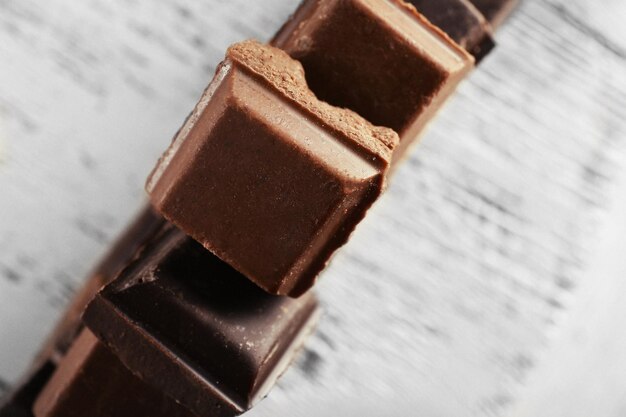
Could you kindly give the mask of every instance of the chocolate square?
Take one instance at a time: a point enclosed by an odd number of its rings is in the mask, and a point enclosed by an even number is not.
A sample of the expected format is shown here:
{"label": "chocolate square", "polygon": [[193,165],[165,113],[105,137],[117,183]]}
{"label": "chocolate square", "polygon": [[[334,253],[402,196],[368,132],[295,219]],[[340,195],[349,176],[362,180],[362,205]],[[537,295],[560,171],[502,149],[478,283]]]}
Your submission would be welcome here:
{"label": "chocolate square", "polygon": [[350,111],[333,107],[316,99],[307,88],[301,66],[281,51],[255,42],[245,42],[231,47],[225,60],[195,109],[149,178],[147,187],[152,203],[164,216],[255,283],[273,294],[299,296],[311,287],[335,250],[344,244],[353,230],[382,191],[392,150],[398,138],[390,129],[375,127]]}
{"label": "chocolate square", "polygon": [[311,292],[297,299],[268,294],[178,230],[172,229],[153,250],[144,253],[140,259],[97,295],[85,312],[84,323],[130,369],[143,380],[199,415],[232,416],[247,410],[266,394],[278,376],[286,369],[315,323],[319,313],[315,297]]}

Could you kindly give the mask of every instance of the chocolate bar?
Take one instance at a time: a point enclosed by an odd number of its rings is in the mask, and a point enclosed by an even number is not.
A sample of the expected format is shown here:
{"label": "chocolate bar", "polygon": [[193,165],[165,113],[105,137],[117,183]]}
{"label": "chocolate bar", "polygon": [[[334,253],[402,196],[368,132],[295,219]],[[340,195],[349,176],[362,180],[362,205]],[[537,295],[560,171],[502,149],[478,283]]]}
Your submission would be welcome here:
{"label": "chocolate bar", "polygon": [[26,373],[21,382],[17,383],[17,387],[7,398],[6,403],[0,407],[0,417],[16,416],[17,410],[20,410],[30,416],[33,403],[39,392],[53,373],[57,365],[82,329],[81,316],[85,307],[101,287],[111,281],[141,250],[158,232],[165,224],[165,220],[147,204],[140,212],[90,274],[84,285],[75,295],[63,316]]}
{"label": "chocolate bar", "polygon": [[455,41],[473,55],[477,63],[481,61],[495,46],[490,25],[484,17],[469,0],[404,0],[408,3],[412,4],[417,10],[420,13],[445,32]]}
{"label": "chocolate bar", "polygon": [[474,66],[472,56],[408,4],[399,0],[305,0],[273,39],[272,44],[284,50],[302,63],[310,87],[319,98],[334,105],[351,109],[375,124],[392,128],[399,133],[401,142],[394,152],[394,164],[401,160],[409,146],[414,143],[426,124],[455,89],[457,85]]}
{"label": "chocolate bar", "polygon": [[35,402],[33,409],[35,417],[189,417],[195,417],[190,411],[175,401],[144,382],[123,365],[115,355],[109,350],[88,330],[83,330],[59,365],[56,371]]}
{"label": "chocolate bar", "polygon": [[518,4],[520,0],[470,0],[476,7],[487,19],[491,23],[492,27],[497,29],[509,16]]}
{"label": "chocolate bar", "polygon": [[150,176],[146,187],[153,205],[161,214],[241,273],[272,294],[299,296],[309,289],[336,249],[343,245],[369,208],[383,190],[386,172],[398,137],[392,130],[373,126],[351,111],[333,107],[316,99],[307,87],[301,65],[280,50],[251,40],[232,46],[202,98]]}
{"label": "chocolate bar", "polygon": [[312,291],[296,299],[268,294],[177,229],[173,228],[162,236],[158,245],[145,253],[114,281],[103,289],[88,306],[83,319],[87,327],[137,376],[198,415],[233,416],[246,411],[265,395],[276,379],[286,369],[318,318],[317,302]]}

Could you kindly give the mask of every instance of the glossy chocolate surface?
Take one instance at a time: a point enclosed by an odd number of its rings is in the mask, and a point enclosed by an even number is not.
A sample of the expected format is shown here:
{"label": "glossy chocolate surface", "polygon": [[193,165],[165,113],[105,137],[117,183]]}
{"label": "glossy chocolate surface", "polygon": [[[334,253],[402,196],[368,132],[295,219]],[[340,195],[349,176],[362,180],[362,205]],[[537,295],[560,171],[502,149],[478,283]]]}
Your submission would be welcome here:
{"label": "glossy chocolate surface", "polygon": [[194,415],[187,409],[144,382],[128,370],[112,352],[108,349],[88,330],[83,330],[59,365],[56,371],[35,402],[33,409],[35,417],[193,417]]}
{"label": "glossy chocolate surface", "polygon": [[231,416],[245,411],[263,396],[291,361],[317,318],[317,302],[311,292],[297,299],[268,294],[178,230],[172,229],[157,247],[143,254],[141,259],[126,270],[112,283],[103,289],[87,308],[84,318],[86,324],[135,374],[200,415]]}
{"label": "glossy chocolate surface", "polygon": [[305,0],[271,42],[302,63],[310,87],[319,98],[335,105],[352,109],[376,125],[387,126],[399,133],[401,141],[394,154],[394,164],[403,157],[407,149],[417,138],[426,124],[473,66],[473,57],[409,5],[399,0]]}
{"label": "glossy chocolate surface", "polygon": [[415,6],[416,10],[445,32],[455,41],[473,55],[477,63],[481,61],[495,46],[491,31],[491,27],[485,18],[469,0],[405,0]]}
{"label": "glossy chocolate surface", "polygon": [[392,150],[399,138],[391,129],[375,127],[351,111],[333,107],[316,99],[307,87],[301,65],[278,49],[249,41],[232,46],[200,102],[154,170],[146,186],[154,207],[169,220],[258,285],[273,294],[299,296],[309,289],[336,249],[343,245],[383,189]]}

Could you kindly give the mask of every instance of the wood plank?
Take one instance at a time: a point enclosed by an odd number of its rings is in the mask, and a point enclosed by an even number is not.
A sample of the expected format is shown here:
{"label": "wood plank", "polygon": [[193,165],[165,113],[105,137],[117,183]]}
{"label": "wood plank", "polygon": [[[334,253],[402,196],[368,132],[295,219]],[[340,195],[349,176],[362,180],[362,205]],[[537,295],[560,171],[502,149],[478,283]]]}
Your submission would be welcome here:
{"label": "wood plank", "polygon": [[591,262],[588,276],[575,291],[575,297],[570,306],[568,316],[552,334],[550,348],[541,359],[518,395],[518,400],[510,415],[514,417],[531,417],[540,415],[578,417],[598,416],[607,417],[623,417],[626,413],[626,329],[622,323],[626,314],[626,305],[623,300],[626,289],[626,262],[622,252],[626,244],[626,186],[624,186],[613,210],[615,219],[607,229],[597,252],[598,256]]}

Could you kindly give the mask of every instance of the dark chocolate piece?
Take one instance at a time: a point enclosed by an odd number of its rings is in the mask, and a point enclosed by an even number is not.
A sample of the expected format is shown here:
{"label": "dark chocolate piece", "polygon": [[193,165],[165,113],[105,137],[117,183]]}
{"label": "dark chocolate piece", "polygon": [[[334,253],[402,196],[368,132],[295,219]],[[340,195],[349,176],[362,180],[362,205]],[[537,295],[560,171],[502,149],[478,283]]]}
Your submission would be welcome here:
{"label": "dark chocolate piece", "polygon": [[491,24],[494,29],[497,29],[510,15],[519,3],[519,0],[470,0],[476,7],[486,18]]}
{"label": "dark chocolate piece", "polygon": [[7,397],[7,403],[0,407],[0,417],[15,415],[19,408],[29,415],[34,401],[41,389],[53,373],[57,365],[82,329],[81,316],[86,306],[100,288],[112,280],[141,250],[166,224],[165,220],[147,204],[118,239],[92,272],[83,286],[75,295],[55,329],[51,334],[21,382],[17,384],[17,389]]}
{"label": "dark chocolate piece", "polygon": [[113,353],[109,350],[88,330],[83,330],[59,365],[56,371],[35,402],[33,409],[35,417],[194,417],[193,413],[156,389],[145,383],[126,368]]}
{"label": "dark chocolate piece", "polygon": [[251,40],[231,47],[196,108],[154,170],[146,186],[153,204],[158,211],[212,252],[270,293],[297,297],[309,289],[336,249],[343,245],[384,187],[385,175],[398,136],[391,130],[373,126],[351,111],[333,107],[320,101],[308,90],[301,65],[279,50]]}
{"label": "dark chocolate piece", "polygon": [[495,46],[490,25],[484,17],[469,0],[404,0],[416,7],[417,11],[423,15],[445,32],[455,41],[473,55],[477,63],[481,61]]}
{"label": "dark chocolate piece", "polygon": [[305,0],[271,42],[302,63],[310,87],[319,98],[335,105],[352,109],[374,124],[389,127],[399,133],[401,142],[394,152],[394,165],[403,157],[408,147],[414,143],[426,124],[455,89],[457,85],[473,67],[473,57],[408,4],[399,0]]}
{"label": "dark chocolate piece", "polygon": [[130,369],[144,380],[199,415],[232,416],[247,410],[265,395],[276,379],[286,368],[309,333],[318,316],[317,303],[312,291],[297,299],[268,294],[178,230],[172,229],[163,239],[159,246],[143,254],[141,259],[127,269],[112,283],[103,289],[88,306],[83,319],[88,328]]}

